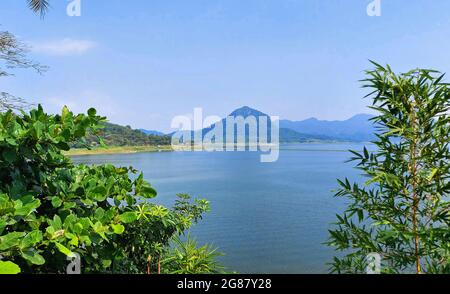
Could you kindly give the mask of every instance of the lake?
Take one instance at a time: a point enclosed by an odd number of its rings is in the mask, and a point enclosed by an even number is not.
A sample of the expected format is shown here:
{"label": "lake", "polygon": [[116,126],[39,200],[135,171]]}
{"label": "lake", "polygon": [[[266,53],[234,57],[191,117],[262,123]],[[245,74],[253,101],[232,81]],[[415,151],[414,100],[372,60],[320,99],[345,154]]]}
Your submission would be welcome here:
{"label": "lake", "polygon": [[328,273],[328,264],[336,252],[322,243],[327,240],[330,224],[336,220],[335,214],[342,212],[345,206],[344,200],[333,197],[333,189],[338,188],[336,178],[348,177],[354,180],[359,178],[357,170],[353,169],[354,163],[344,163],[351,156],[347,149],[362,150],[362,144],[342,144],[296,144],[282,145],[278,161],[271,163],[260,163],[259,153],[253,152],[163,152],[80,156],[73,156],[74,163],[98,164],[109,163],[121,166],[132,166],[144,172],[145,177],[158,192],[156,202],[166,205],[172,205],[178,193],[187,193],[195,197],[208,199],[211,203],[211,210],[200,223],[191,229],[191,236],[195,236],[200,243],[214,243],[225,256],[221,257],[221,261],[228,269],[242,273]]}

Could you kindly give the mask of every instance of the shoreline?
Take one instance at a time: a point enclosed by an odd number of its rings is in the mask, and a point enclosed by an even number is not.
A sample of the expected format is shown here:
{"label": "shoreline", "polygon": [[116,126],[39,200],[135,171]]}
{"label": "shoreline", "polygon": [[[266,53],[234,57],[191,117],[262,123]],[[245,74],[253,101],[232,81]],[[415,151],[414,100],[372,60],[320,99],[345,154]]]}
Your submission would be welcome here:
{"label": "shoreline", "polygon": [[[157,152],[189,151],[193,146],[179,146],[175,149],[169,145],[165,145],[155,146],[149,145],[147,146],[122,146],[100,147],[95,147],[91,149],[83,148],[74,148],[64,152],[65,155],[70,156],[81,156],[96,155],[119,154],[130,154],[134,153]],[[288,142],[286,143],[281,143],[280,145],[292,146],[297,144],[308,145],[318,144],[322,145],[346,143],[356,143],[354,142],[304,142],[300,143]],[[280,150],[293,151],[349,151],[347,150],[342,150],[338,149],[326,150],[293,149],[288,148],[286,149],[281,146]],[[368,142],[358,142],[364,144]]]}
{"label": "shoreline", "polygon": [[174,150],[170,145],[154,146],[148,145],[150,146],[123,146],[101,147],[96,147],[91,149],[83,148],[73,148],[68,151],[65,151],[64,154],[68,156],[80,156],[93,155],[116,154],[126,154],[146,152],[170,152]]}

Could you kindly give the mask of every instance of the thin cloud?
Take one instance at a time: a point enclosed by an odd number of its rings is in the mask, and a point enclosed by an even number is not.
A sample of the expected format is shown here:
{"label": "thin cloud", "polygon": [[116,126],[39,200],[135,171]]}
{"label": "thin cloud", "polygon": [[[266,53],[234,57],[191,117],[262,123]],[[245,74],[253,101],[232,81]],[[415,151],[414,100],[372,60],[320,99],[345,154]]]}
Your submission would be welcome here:
{"label": "thin cloud", "polygon": [[41,42],[37,42],[32,44],[32,49],[34,52],[52,55],[66,56],[69,55],[80,55],[85,53],[92,49],[96,46],[96,43],[88,40],[80,40],[65,38],[66,39],[51,41]]}

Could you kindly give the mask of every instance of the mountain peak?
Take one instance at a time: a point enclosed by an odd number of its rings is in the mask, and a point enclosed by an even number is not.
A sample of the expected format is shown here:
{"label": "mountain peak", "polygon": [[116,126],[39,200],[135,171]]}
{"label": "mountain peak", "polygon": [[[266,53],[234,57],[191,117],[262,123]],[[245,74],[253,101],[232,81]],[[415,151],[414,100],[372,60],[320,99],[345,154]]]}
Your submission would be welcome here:
{"label": "mountain peak", "polygon": [[245,118],[249,116],[253,116],[257,117],[262,116],[268,116],[268,115],[262,112],[247,106],[243,106],[233,111],[229,116],[235,117],[240,116],[244,117]]}
{"label": "mountain peak", "polygon": [[319,121],[317,118],[313,117],[310,118],[306,119],[305,118],[304,122],[314,122]]}

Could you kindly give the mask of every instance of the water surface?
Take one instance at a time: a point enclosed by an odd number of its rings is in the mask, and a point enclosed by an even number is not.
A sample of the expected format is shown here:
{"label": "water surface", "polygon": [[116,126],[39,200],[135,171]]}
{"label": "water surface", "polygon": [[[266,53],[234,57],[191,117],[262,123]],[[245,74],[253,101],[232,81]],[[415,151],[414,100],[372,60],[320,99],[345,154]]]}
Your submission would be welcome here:
{"label": "water surface", "polygon": [[259,153],[251,152],[165,152],[79,156],[72,157],[76,163],[98,164],[107,163],[123,166],[131,165],[144,172],[145,177],[159,191],[155,201],[165,205],[172,205],[178,192],[210,200],[212,210],[200,223],[191,229],[191,235],[196,237],[200,243],[213,243],[226,255],[220,259],[225,266],[240,273],[326,273],[328,268],[327,264],[335,254],[333,250],[322,244],[328,237],[327,233],[331,223],[335,221],[335,214],[344,210],[344,200],[333,197],[333,189],[337,189],[336,178],[346,177],[358,179],[358,171],[352,168],[354,164],[344,162],[351,156],[346,150],[350,149],[361,150],[362,144],[291,144],[281,146],[279,161],[272,163],[259,163]]}

